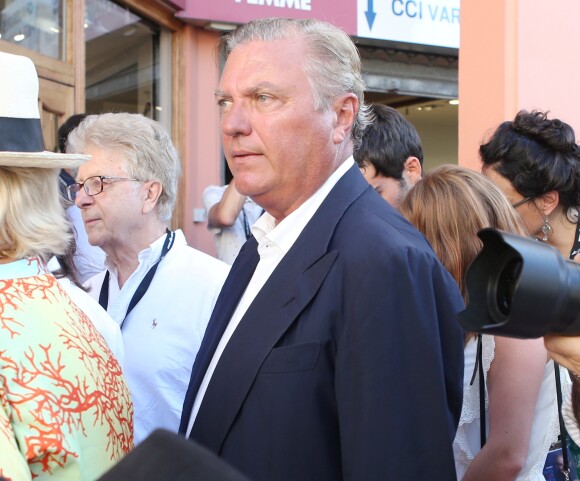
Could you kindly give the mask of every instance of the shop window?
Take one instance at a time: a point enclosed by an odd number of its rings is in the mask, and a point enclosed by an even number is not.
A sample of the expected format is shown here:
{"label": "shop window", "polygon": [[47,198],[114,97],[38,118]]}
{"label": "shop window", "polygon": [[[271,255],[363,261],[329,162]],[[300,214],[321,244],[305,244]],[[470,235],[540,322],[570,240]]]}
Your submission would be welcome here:
{"label": "shop window", "polygon": [[85,21],[86,61],[86,113],[93,114],[108,112],[122,112],[139,113],[154,119],[159,118],[161,108],[159,102],[158,86],[160,31],[159,27],[148,22],[128,9],[108,0],[86,0]]}
{"label": "shop window", "polygon": [[58,60],[65,60],[65,37],[64,33],[65,3],[60,0],[0,0],[0,39],[7,42],[16,44],[20,46]]}

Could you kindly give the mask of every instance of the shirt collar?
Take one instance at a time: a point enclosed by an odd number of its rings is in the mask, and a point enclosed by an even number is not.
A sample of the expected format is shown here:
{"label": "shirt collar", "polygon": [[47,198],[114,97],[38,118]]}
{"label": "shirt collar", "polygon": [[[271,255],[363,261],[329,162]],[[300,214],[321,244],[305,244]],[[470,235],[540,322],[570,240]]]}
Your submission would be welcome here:
{"label": "shirt collar", "polygon": [[317,191],[299,207],[278,224],[276,224],[275,218],[266,212],[257,220],[251,228],[252,233],[256,239],[259,245],[269,242],[275,244],[284,254],[288,252],[296,240],[328,195],[332,189],[340,179],[354,164],[354,158],[351,156],[338,167]]}
{"label": "shirt collar", "polygon": [[[165,233],[145,249],[139,252],[138,257],[139,264],[135,272],[136,272],[142,267],[148,268],[155,263],[159,259],[167,233]],[[105,267],[113,274],[117,274],[116,268],[107,258],[105,261]],[[183,234],[180,230],[176,230],[174,244],[181,244]]]}

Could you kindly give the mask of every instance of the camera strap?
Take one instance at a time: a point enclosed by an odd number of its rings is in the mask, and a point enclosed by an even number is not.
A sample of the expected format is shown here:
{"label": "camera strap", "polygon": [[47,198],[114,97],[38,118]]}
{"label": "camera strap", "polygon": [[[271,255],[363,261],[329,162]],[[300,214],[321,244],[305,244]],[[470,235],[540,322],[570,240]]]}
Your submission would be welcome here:
{"label": "camera strap", "polygon": [[[483,363],[483,343],[482,334],[477,334],[477,348],[476,359],[473,373],[470,382],[471,386],[475,380],[476,375],[479,374],[478,382],[479,386],[480,427],[480,445],[482,450],[486,442],[486,419],[485,398],[486,394],[485,387],[485,377]],[[560,438],[562,453],[564,471],[568,480],[570,471],[568,453],[567,433],[564,422],[561,409],[562,403],[562,392],[560,374],[560,370],[558,364],[554,362],[554,370],[556,381],[556,393],[558,412],[558,416],[560,432]]]}
{"label": "camera strap", "polygon": [[566,477],[567,480],[570,472],[568,454],[567,433],[562,414],[562,394],[560,373],[560,369],[558,364],[554,361],[554,371],[556,379],[556,388],[558,412],[558,418],[560,430],[560,439],[562,454],[563,466]]}
{"label": "camera strap", "polygon": [[480,425],[480,449],[483,448],[486,442],[486,421],[485,398],[486,394],[485,387],[485,376],[483,364],[483,343],[482,334],[477,334],[477,349],[474,370],[470,382],[472,386],[476,375],[479,374],[478,384],[479,388]]}
{"label": "camera strap", "polygon": [[[554,360],[554,369],[556,385],[557,402],[558,412],[558,418],[560,430],[560,441],[562,453],[563,467],[567,478],[567,480],[570,472],[568,453],[567,433],[562,414],[562,393],[560,371],[559,365]],[[569,256],[569,260],[573,260],[580,250],[580,223],[577,223],[575,240]]]}

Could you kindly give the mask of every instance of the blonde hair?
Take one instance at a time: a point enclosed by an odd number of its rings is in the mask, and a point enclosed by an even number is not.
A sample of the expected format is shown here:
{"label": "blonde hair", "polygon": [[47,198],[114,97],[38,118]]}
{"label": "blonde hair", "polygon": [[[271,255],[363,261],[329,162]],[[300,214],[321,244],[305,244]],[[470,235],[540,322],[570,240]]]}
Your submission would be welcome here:
{"label": "blonde hair", "polygon": [[71,233],[60,198],[58,183],[58,169],[10,167],[0,167],[0,236],[0,249],[6,255],[19,259],[31,256],[38,256],[46,261],[54,255],[60,255],[65,253],[71,241]]}
{"label": "blonde hair", "polygon": [[418,230],[422,232],[431,244],[437,256],[456,281],[465,300],[467,300],[464,278],[468,266],[482,248],[482,243],[477,234],[479,230],[489,227],[522,235],[527,235],[521,219],[502,192],[490,181],[481,174],[469,169],[453,165],[443,165],[431,171],[409,191],[400,208],[401,212]]}

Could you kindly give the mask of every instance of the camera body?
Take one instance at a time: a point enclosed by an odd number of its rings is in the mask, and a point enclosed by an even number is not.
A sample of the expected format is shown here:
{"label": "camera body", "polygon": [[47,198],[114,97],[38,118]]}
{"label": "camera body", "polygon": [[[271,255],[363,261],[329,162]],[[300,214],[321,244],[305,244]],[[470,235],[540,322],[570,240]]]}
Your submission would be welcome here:
{"label": "camera body", "polygon": [[459,314],[460,323],[467,331],[521,338],[537,338],[549,333],[568,335],[580,335],[580,264],[565,260],[557,249],[542,242],[493,229],[483,229],[478,234],[484,245],[482,250],[469,266],[465,278],[468,298],[466,310]]}

